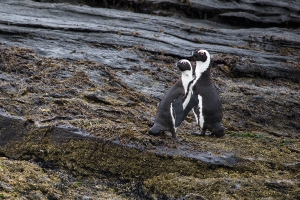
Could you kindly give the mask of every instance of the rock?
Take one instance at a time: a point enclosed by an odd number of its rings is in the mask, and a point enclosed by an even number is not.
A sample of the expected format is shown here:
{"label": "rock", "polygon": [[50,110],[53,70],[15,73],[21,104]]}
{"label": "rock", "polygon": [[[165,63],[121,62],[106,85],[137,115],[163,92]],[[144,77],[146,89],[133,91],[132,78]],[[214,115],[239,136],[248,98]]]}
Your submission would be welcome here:
{"label": "rock", "polygon": [[[196,18],[212,20],[216,21],[219,20],[226,23],[246,27],[272,27],[276,26],[285,27],[299,27],[300,21],[300,14],[297,12],[300,8],[300,4],[296,1],[291,2],[286,0],[278,2],[270,1],[272,0],[265,1],[261,0],[255,1],[234,1],[236,2],[217,0],[212,2],[207,0],[203,1],[191,0],[175,1],[177,0],[166,0],[126,1],[119,1],[123,4],[108,1],[98,2],[91,0],[78,1],[74,0],[68,2],[78,6],[81,3],[94,7],[117,8],[125,8],[140,13],[148,13],[165,16],[173,16],[175,12],[192,18]],[[66,2],[66,0],[43,0],[40,2]]]}
{"label": "rock", "polygon": [[[95,163],[89,162],[89,168],[97,171],[104,168],[97,168],[102,165],[99,162],[103,161],[103,153],[106,154],[113,159],[114,155],[113,151],[121,151],[124,156],[125,161],[128,153],[134,154],[140,151],[140,147],[133,144],[123,144],[119,141],[115,140],[113,142],[94,137],[75,127],[57,126],[52,127],[48,126],[37,127],[33,125],[27,125],[27,122],[21,118],[10,116],[5,113],[1,113],[0,118],[0,127],[13,127],[13,129],[2,129],[0,136],[1,140],[0,144],[1,152],[10,157],[19,158],[25,158],[28,156],[36,156],[45,161],[51,159],[53,163],[61,162],[66,164],[76,162],[72,165],[80,166],[81,159],[89,159],[90,156],[94,157]],[[159,160],[166,157],[180,157],[183,159],[191,159],[191,162],[200,161],[207,165],[233,166],[239,163],[238,159],[231,155],[227,155],[217,156],[210,152],[205,152],[201,153],[192,150],[189,145],[180,144],[182,145],[176,149],[161,146],[157,146],[155,152],[151,151],[146,151],[143,155],[145,160],[146,156],[153,157],[153,152]],[[80,156],[74,154],[71,157],[67,156],[62,160],[56,160],[54,155],[57,154],[66,153],[72,149],[74,150],[77,148],[84,148],[89,157],[74,160],[75,156]],[[23,150],[27,145],[31,146],[29,155],[24,154]],[[137,171],[132,174],[127,174],[130,176],[136,175]],[[114,171],[111,166],[107,171]],[[48,146],[46,151],[44,145]],[[118,164],[117,167],[121,174]],[[183,170],[182,167],[177,170]],[[103,152],[103,148],[107,149]],[[120,162],[123,159],[119,158]],[[22,144],[20,147],[20,141]]]}
{"label": "rock", "polygon": [[[283,78],[299,82],[300,71],[297,67],[300,61],[299,56],[300,40],[297,30],[278,28],[266,28],[263,32],[258,29],[238,29],[232,30],[225,28],[217,22],[216,24],[209,24],[204,20],[197,21],[182,17],[180,19],[172,17],[165,21],[163,17],[146,15],[124,11],[120,12],[112,9],[94,8],[83,6],[72,6],[65,4],[42,4],[29,1],[21,2],[14,0],[3,4],[2,8],[3,17],[1,18],[2,42],[11,45],[30,46],[41,55],[74,60],[81,59],[88,59],[96,61],[115,69],[128,69],[132,66],[141,66],[149,69],[149,64],[145,58],[140,56],[136,49],[153,54],[162,54],[188,58],[190,50],[200,46],[208,50],[213,54],[222,56],[215,62],[229,65],[231,74],[236,77],[247,76],[259,76],[269,78]],[[197,3],[192,1],[191,7],[199,12],[211,12],[215,9],[228,9],[234,7],[238,9],[244,8],[251,11],[255,10],[261,15],[266,12],[258,11],[260,6],[249,3],[242,3],[237,5],[233,3],[212,4],[217,8],[212,7],[209,2]],[[50,12],[45,12],[36,8],[47,8]],[[296,3],[295,7],[288,7],[291,11],[300,6]],[[20,35],[17,40],[9,35]],[[70,13],[76,13],[72,19]],[[125,23],[131,19],[134,23]],[[276,8],[276,4],[268,3]],[[224,55],[230,55],[225,60]],[[15,10],[12,14],[7,11]],[[285,9],[288,4],[283,4]],[[282,52],[289,49],[288,53]],[[154,0],[153,6],[157,5]],[[69,20],[61,20],[65,18]]]}
{"label": "rock", "polygon": [[[298,175],[299,117],[299,48],[299,3],[295,1],[293,6],[287,2],[255,1],[177,1],[173,0],[129,1],[79,1],[47,1],[40,2],[13,0],[1,3],[0,36],[0,156],[38,162],[43,168],[64,168],[79,176],[94,177],[101,180],[108,180],[114,189],[124,195],[134,199],[177,198],[202,198],[207,199],[240,198],[288,198],[273,184],[265,184],[267,175],[280,183]],[[149,135],[148,131],[160,100],[165,92],[180,77],[173,66],[180,58],[190,58],[190,51],[197,47],[205,48],[213,55],[212,76],[220,95],[224,110],[223,123],[227,129],[227,135],[222,138],[201,137],[189,134],[195,130],[193,115],[189,115],[178,131],[178,140],[173,140],[168,133],[155,138]],[[288,192],[290,198],[298,197],[297,182],[292,182]],[[64,183],[55,183],[62,192],[67,188]],[[91,193],[78,193],[79,197],[89,197]],[[39,194],[38,188],[31,187],[32,194]],[[288,138],[290,142],[283,143],[280,138]],[[56,190],[54,198],[62,198]],[[247,191],[257,191],[255,194]]]}
{"label": "rock", "polygon": [[294,183],[290,181],[268,181],[264,184],[268,187],[279,191],[283,193],[288,192],[288,191],[293,189],[294,185]]}

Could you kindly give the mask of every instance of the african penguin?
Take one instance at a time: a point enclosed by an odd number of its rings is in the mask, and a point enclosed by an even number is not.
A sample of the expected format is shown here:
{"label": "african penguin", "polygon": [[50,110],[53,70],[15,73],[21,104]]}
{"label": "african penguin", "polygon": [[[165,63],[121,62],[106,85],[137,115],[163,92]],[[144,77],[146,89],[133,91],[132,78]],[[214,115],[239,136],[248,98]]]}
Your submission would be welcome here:
{"label": "african penguin", "polygon": [[183,121],[191,109],[193,109],[197,124],[200,126],[201,131],[200,135],[205,135],[207,128],[211,133],[217,137],[222,137],[225,133],[225,129],[222,124],[222,107],[220,99],[211,79],[210,68],[210,54],[205,50],[197,49],[192,52],[192,56],[196,62],[195,73],[195,78],[193,82],[192,96],[187,106],[184,111]]}
{"label": "african penguin", "polygon": [[187,60],[184,59],[179,61],[175,64],[180,70],[181,72],[181,77],[165,94],[159,104],[153,127],[150,129],[149,134],[153,135],[157,135],[162,131],[169,131],[172,133],[172,137],[176,139],[176,130],[183,120],[183,111],[189,102],[192,94],[191,89],[192,91],[193,69],[191,63]]}

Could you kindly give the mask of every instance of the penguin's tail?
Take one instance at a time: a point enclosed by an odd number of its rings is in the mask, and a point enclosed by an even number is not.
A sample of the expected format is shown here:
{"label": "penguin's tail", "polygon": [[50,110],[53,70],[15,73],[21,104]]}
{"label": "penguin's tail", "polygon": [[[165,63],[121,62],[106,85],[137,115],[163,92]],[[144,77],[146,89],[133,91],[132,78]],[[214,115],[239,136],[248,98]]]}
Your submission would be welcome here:
{"label": "penguin's tail", "polygon": [[153,135],[157,135],[161,132],[159,131],[162,131],[161,126],[158,124],[154,124],[151,129],[150,128],[149,134]]}
{"label": "penguin's tail", "polygon": [[219,138],[219,137],[223,137],[225,134],[225,129],[223,125],[221,124],[223,123],[218,123],[214,125],[212,129],[212,134]]}

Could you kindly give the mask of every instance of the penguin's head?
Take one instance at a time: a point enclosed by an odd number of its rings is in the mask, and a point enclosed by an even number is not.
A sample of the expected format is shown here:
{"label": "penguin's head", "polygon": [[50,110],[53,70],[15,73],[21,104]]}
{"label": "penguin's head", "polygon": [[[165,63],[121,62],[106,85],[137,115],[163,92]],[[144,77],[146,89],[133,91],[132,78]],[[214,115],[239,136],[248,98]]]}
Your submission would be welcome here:
{"label": "penguin's head", "polygon": [[183,59],[174,64],[183,72],[185,71],[189,71],[193,70],[192,67],[191,63],[187,60],[185,59]]}
{"label": "penguin's head", "polygon": [[191,53],[194,60],[197,61],[206,62],[209,58],[210,60],[210,56],[208,52],[208,51],[201,49],[194,49],[196,50],[192,51],[192,53]]}

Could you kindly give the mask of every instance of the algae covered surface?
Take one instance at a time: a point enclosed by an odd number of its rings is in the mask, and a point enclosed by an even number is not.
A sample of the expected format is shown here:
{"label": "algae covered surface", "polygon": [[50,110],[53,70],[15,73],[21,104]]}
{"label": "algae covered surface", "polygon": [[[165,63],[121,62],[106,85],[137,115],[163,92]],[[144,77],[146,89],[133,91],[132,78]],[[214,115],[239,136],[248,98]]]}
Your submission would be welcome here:
{"label": "algae covered surface", "polygon": [[[283,139],[276,139],[268,137],[258,137],[254,134],[244,133],[231,133],[223,139],[205,139],[200,144],[205,150],[210,149],[206,146],[214,146],[217,150],[233,149],[236,153],[240,153],[252,161],[243,166],[236,166],[232,168],[221,168],[212,166],[206,169],[204,167],[201,172],[190,176],[185,176],[180,173],[169,173],[154,177],[145,181],[145,187],[156,197],[160,197],[166,194],[170,194],[169,198],[176,199],[180,198],[184,194],[189,194],[191,199],[200,197],[206,199],[263,199],[267,198],[274,199],[295,199],[299,198],[299,152],[292,152],[286,142],[290,143]],[[299,148],[299,141],[289,141]]]}
{"label": "algae covered surface", "polygon": [[[124,1],[78,1],[52,0],[30,1],[12,0],[1,2],[0,14],[0,199],[179,199],[183,200],[206,199],[300,199],[300,78],[300,43],[298,1],[292,5],[285,1],[268,3],[264,1],[218,1],[214,3],[203,1]],[[211,75],[223,105],[223,123],[226,128],[226,135],[221,138],[191,134],[200,131],[191,112],[178,129],[176,140],[168,133],[153,137],[147,133],[153,124],[158,104],[167,90],[177,81],[180,75],[173,63],[183,58],[190,59],[190,52],[196,48],[203,48],[209,51],[212,57]],[[281,14],[275,16],[274,11]]]}
{"label": "algae covered surface", "polygon": [[84,180],[79,180],[65,171],[61,170],[51,170],[43,168],[37,164],[26,161],[16,161],[10,160],[4,157],[0,157],[0,199],[14,199],[18,200],[29,199],[90,199],[93,197],[97,197],[97,199],[128,199],[119,195],[118,195],[102,181],[96,179]]}
{"label": "algae covered surface", "polygon": [[[299,199],[299,162],[300,142],[296,129],[288,129],[298,117],[299,107],[299,84],[286,80],[268,80],[248,78],[231,79],[217,69],[213,69],[213,77],[218,87],[224,107],[224,126],[228,129],[224,138],[202,137],[189,134],[198,129],[191,114],[177,132],[178,139],[174,140],[169,134],[156,137],[151,136],[147,133],[154,117],[159,99],[156,95],[151,94],[151,85],[158,81],[162,83],[162,92],[178,78],[177,72],[173,70],[174,58],[162,55],[164,66],[156,69],[161,73],[154,73],[150,70],[138,68],[114,70],[97,62],[87,61],[69,61],[38,56],[32,49],[1,46],[1,109],[13,116],[19,116],[39,127],[57,127],[61,126],[76,127],[101,141],[114,141],[121,146],[110,145],[102,142],[69,140],[58,145],[46,135],[37,140],[45,129],[32,130],[27,139],[10,150],[20,159],[30,160],[34,162],[8,160],[7,158],[1,158],[1,198],[42,198],[59,199],[88,198],[97,199],[101,198],[122,199],[225,199]],[[230,164],[218,164],[213,160],[228,157],[238,159]],[[55,165],[54,170],[48,170],[35,164],[39,161]],[[208,161],[203,163],[197,158],[203,153]],[[289,113],[278,118],[278,107],[283,108],[280,113]],[[273,126],[268,128],[267,123],[277,123],[280,127]],[[132,87],[132,81],[142,82]],[[124,79],[124,74],[133,79]],[[60,176],[68,176],[70,179],[64,179]],[[263,108],[267,113],[262,117]],[[250,106],[244,102],[250,102],[254,107]],[[292,122],[287,124],[285,117]],[[269,115],[274,116],[271,122]],[[260,94],[265,99],[261,101]],[[59,168],[67,170],[63,172]],[[1,151],[5,155],[5,150]]]}

